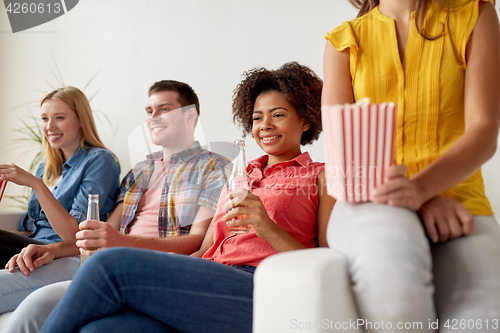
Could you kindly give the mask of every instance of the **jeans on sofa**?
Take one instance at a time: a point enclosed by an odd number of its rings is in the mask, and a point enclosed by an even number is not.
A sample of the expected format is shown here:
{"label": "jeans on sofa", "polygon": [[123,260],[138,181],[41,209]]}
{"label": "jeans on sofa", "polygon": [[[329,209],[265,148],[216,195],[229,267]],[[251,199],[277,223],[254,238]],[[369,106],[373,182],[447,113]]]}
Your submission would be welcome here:
{"label": "jeans on sofa", "polygon": [[[88,331],[91,328],[97,330],[107,326],[99,326],[99,321],[107,325],[126,321],[135,322],[139,313],[141,320],[145,316],[165,326],[165,330],[176,330],[184,332],[233,332],[237,328],[237,332],[251,332],[252,310],[253,274],[247,271],[202,259],[185,256],[145,250],[124,248],[114,248],[97,252],[89,258],[76,274],[66,294],[56,307],[44,325],[42,332],[73,332],[87,325],[84,329]],[[97,320],[115,313],[106,320]],[[129,318],[128,311],[135,312]]]}

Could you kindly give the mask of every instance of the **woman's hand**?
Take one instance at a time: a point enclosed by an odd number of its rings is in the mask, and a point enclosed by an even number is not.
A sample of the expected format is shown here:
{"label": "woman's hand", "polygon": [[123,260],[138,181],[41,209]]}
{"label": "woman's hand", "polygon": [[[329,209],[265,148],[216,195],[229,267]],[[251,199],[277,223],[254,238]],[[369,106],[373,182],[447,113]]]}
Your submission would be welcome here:
{"label": "woman's hand", "polygon": [[22,186],[27,186],[32,188],[37,181],[41,181],[38,178],[14,164],[0,164],[0,181],[4,180],[12,182]]}
{"label": "woman's hand", "polygon": [[466,209],[464,205],[457,201],[441,197],[436,197],[424,203],[418,211],[418,213],[423,221],[426,232],[430,239],[435,243],[439,241],[444,242],[472,233],[474,228],[474,219],[472,214]]}
{"label": "woman's hand", "polygon": [[385,183],[376,188],[373,195],[373,202],[379,204],[387,204],[391,206],[407,208],[415,211],[419,209],[425,201],[424,195],[422,189],[418,186],[416,182],[405,176],[406,170],[405,165],[395,165],[388,168],[386,171]]}
{"label": "woman's hand", "polygon": [[26,276],[36,268],[42,266],[42,265],[51,263],[54,259],[55,255],[55,252],[50,246],[42,245],[31,244],[26,247],[22,249],[20,253],[13,256],[8,262],[5,266],[5,269],[9,270],[9,272],[13,273],[16,265],[17,265],[22,273]]}
{"label": "woman's hand", "polygon": [[227,226],[231,226],[252,225],[257,236],[265,239],[272,235],[276,232],[276,228],[279,228],[269,217],[259,197],[244,189],[236,189],[238,190],[231,191],[228,196],[228,201],[224,204],[223,209],[229,212],[222,218],[226,222]]}

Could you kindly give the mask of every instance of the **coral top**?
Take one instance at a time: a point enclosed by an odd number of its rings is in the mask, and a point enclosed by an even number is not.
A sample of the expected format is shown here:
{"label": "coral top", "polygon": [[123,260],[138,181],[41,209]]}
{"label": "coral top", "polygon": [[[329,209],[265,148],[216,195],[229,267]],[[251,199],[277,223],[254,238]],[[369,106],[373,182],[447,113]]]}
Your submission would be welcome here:
{"label": "coral top", "polygon": [[[478,17],[480,0],[474,0],[450,12],[440,11],[431,0],[426,17],[426,30],[429,36],[437,36],[443,32],[443,36],[435,40],[427,40],[418,33],[415,23],[415,12],[413,12],[411,26],[403,61],[400,60],[394,20],[380,13],[377,7],[362,17],[343,23],[325,36],[338,51],[350,49],[350,70],[355,101],[368,96],[373,103],[395,102],[397,109],[396,132],[394,152],[395,163],[406,165],[410,177],[435,160],[447,150],[464,133],[464,89],[466,62],[466,47]],[[489,201],[485,196],[483,180],[479,169],[465,181],[442,195],[460,201],[474,215],[493,215]]]}
{"label": "coral top", "polygon": [[[313,163],[307,151],[289,161],[276,164],[264,170],[268,160],[268,155],[263,156],[248,163],[247,169],[252,183],[252,193],[259,197],[269,216],[274,222],[302,244],[310,249],[318,245],[317,211],[319,203],[317,195],[317,187],[316,182],[317,176],[324,168],[324,163]],[[278,252],[265,240],[257,236],[253,229],[248,234],[234,234],[226,231],[226,223],[221,219],[226,213],[221,209],[226,201],[227,190],[223,189],[213,223],[214,245],[206,251],[202,258],[211,260],[228,265],[244,265],[257,266],[263,259]]]}

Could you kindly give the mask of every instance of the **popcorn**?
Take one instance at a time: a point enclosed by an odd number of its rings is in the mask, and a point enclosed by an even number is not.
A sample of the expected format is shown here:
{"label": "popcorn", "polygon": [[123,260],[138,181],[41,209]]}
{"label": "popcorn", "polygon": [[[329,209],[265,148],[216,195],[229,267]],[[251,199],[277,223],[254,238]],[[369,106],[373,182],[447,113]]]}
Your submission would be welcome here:
{"label": "popcorn", "polygon": [[7,184],[7,181],[0,181],[0,202],[2,198]]}
{"label": "popcorn", "polygon": [[368,99],[362,99],[357,104],[333,105],[322,106],[322,120],[325,139],[325,145],[327,189],[329,195],[340,201],[355,202],[366,202],[371,200],[372,193],[376,187],[384,182],[384,174],[386,169],[393,164],[393,152],[395,125],[395,103],[370,104]]}

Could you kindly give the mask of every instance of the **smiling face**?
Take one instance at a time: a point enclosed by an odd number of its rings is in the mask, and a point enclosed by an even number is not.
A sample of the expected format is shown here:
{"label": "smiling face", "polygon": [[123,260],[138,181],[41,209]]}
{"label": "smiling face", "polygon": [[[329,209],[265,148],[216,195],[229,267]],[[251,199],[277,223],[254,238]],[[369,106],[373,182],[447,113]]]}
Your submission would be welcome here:
{"label": "smiling face", "polygon": [[181,106],[177,100],[178,93],[171,91],[162,91],[160,92],[152,93],[149,98],[146,108],[147,118],[147,127],[153,143],[160,146],[173,148],[178,147],[184,147],[188,139],[188,132],[186,129],[186,122],[187,112],[182,112]]}
{"label": "smiling face", "polygon": [[296,110],[286,99],[283,93],[275,91],[270,91],[259,95],[254,103],[252,133],[258,145],[269,155],[268,166],[292,159],[301,154],[300,145],[302,133],[309,128],[309,124],[299,117]]}
{"label": "smiling face", "polygon": [[58,100],[52,99],[48,99],[41,105],[41,129],[46,139],[53,149],[61,149],[65,159],[67,161],[79,146],[81,134],[81,124],[75,111],[74,111],[66,104]]}

